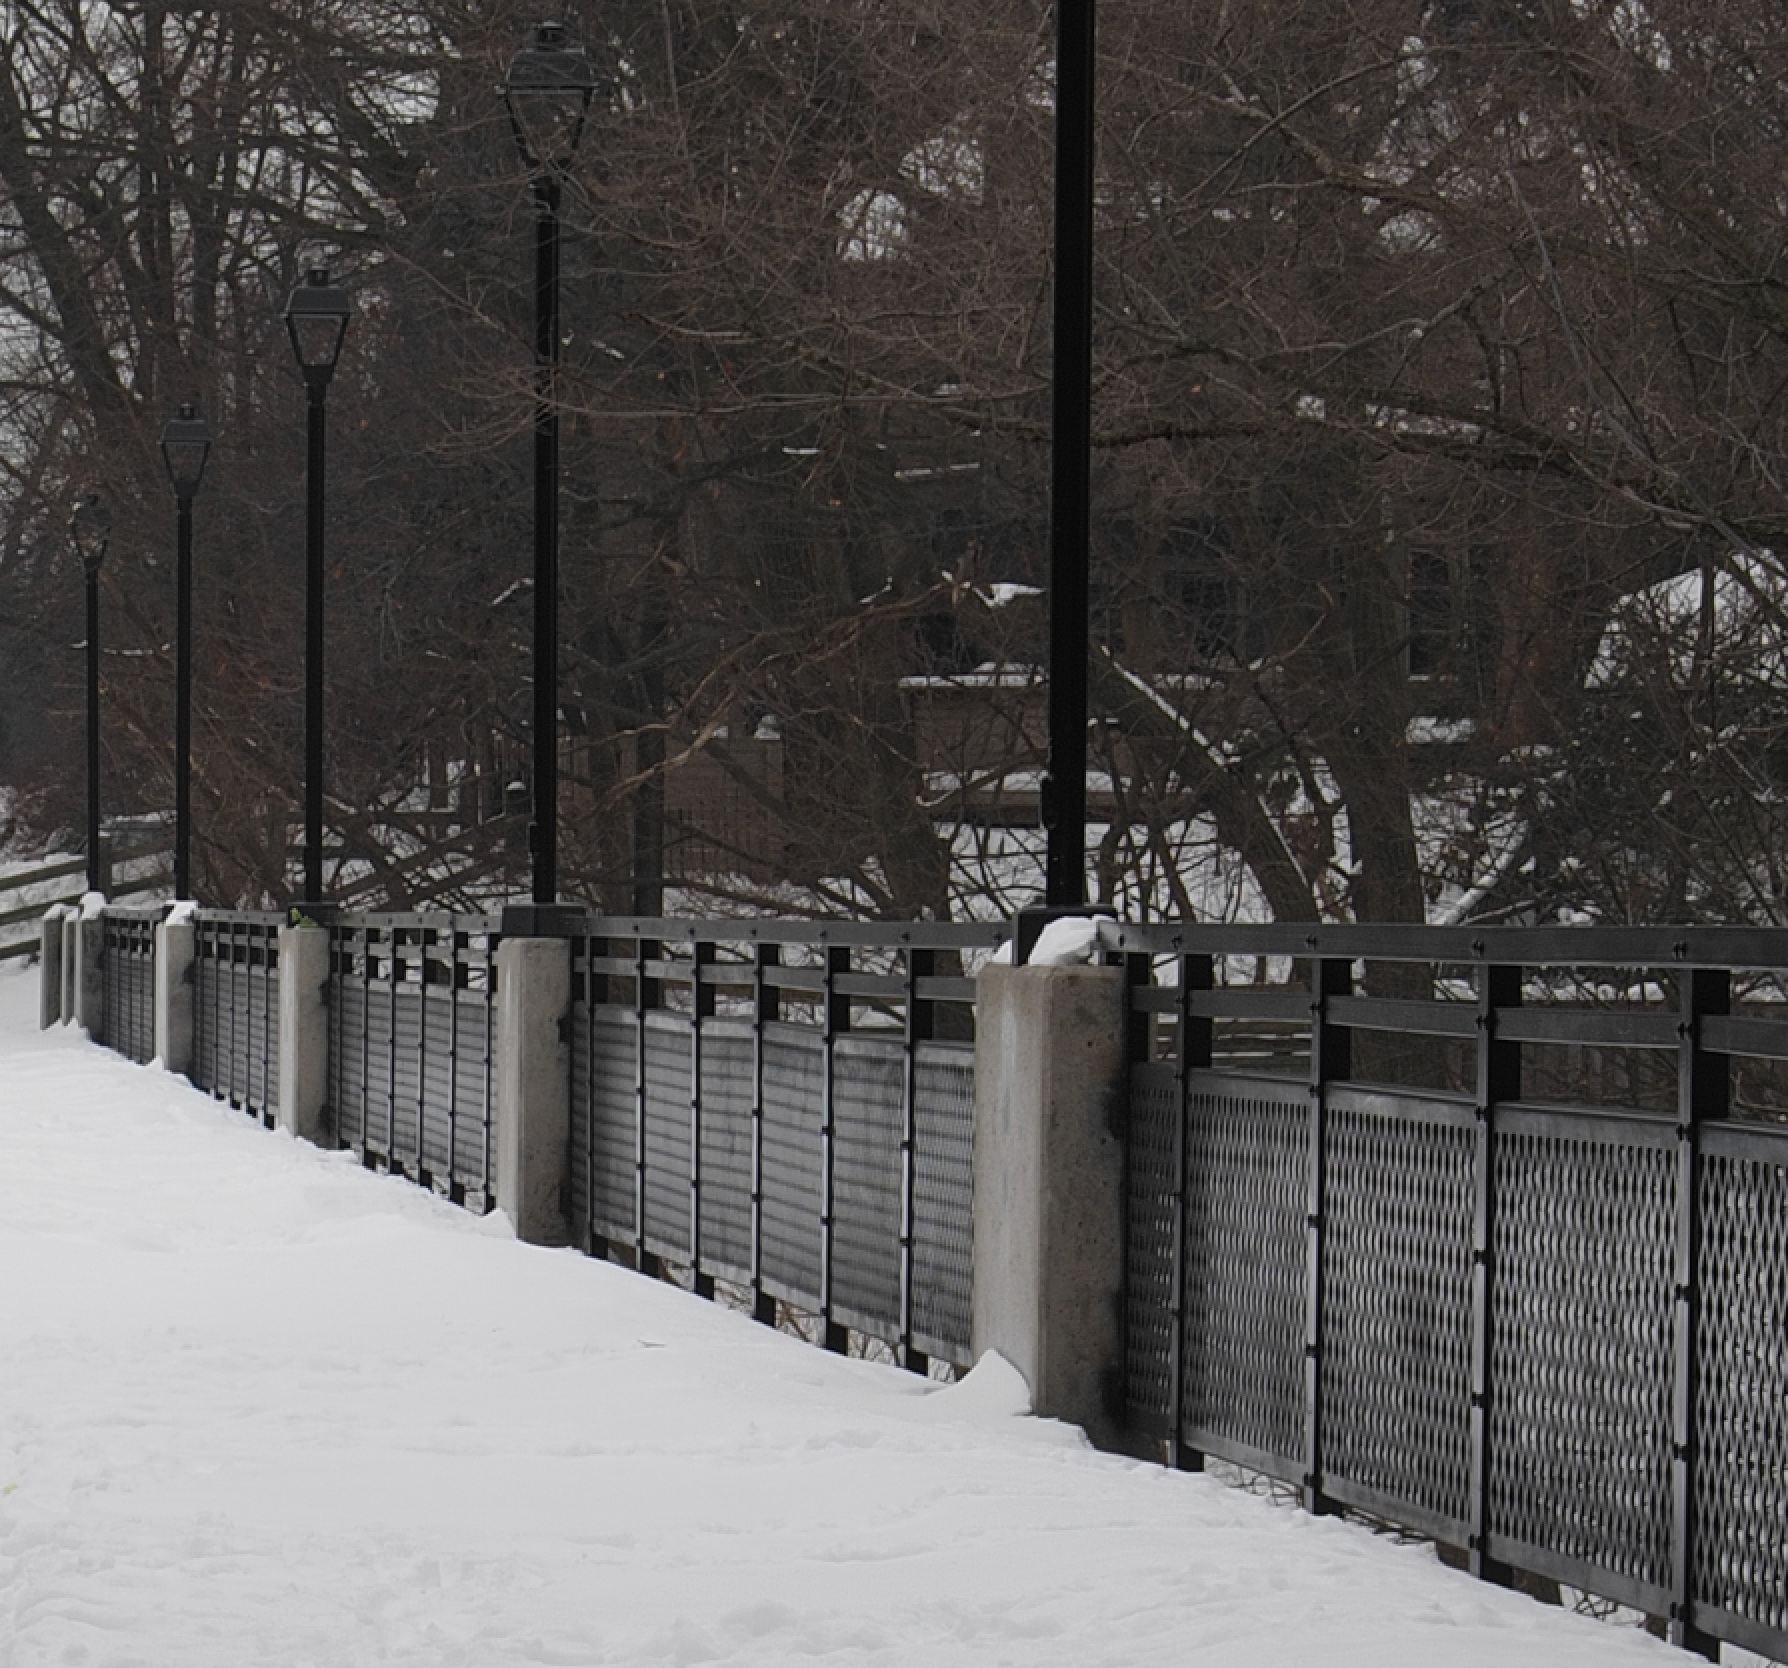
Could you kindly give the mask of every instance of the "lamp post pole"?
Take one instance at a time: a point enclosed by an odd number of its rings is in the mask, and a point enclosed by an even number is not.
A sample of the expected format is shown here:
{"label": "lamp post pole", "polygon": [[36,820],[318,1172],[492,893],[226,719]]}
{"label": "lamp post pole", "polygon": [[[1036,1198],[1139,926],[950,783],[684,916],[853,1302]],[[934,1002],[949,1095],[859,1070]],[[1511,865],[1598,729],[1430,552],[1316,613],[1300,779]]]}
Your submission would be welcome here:
{"label": "lamp post pole", "polygon": [[352,312],[345,292],[330,283],[326,268],[312,268],[290,297],[284,317],[307,393],[306,587],[304,822],[304,864],[303,901],[308,905],[322,902],[324,743],[324,632],[327,394]]}
{"label": "lamp post pole", "polygon": [[71,533],[84,570],[86,622],[86,814],[87,890],[103,890],[105,878],[101,861],[100,840],[99,577],[108,544],[110,513],[97,495],[90,493],[79,503],[71,518]]}
{"label": "lamp post pole", "polygon": [[1048,762],[1040,805],[1046,836],[1045,904],[1053,908],[1073,908],[1085,903],[1085,883],[1090,501],[1090,432],[1093,260],[1095,0],[1057,0],[1055,230],[1053,303],[1052,443],[1049,614]]}
{"label": "lamp post pole", "polygon": [[535,398],[533,420],[533,625],[532,816],[529,832],[533,918],[537,928],[558,900],[559,423],[556,392],[559,362],[560,214],[563,175],[576,154],[594,92],[594,76],[583,51],[566,43],[563,25],[543,22],[511,62],[503,93],[518,151],[530,174],[534,211],[534,318]]}
{"label": "lamp post pole", "polygon": [[213,440],[194,403],[180,405],[177,415],[164,426],[160,444],[176,504],[176,657],[174,889],[177,900],[191,898],[191,825],[190,786],[192,654],[192,508]]}

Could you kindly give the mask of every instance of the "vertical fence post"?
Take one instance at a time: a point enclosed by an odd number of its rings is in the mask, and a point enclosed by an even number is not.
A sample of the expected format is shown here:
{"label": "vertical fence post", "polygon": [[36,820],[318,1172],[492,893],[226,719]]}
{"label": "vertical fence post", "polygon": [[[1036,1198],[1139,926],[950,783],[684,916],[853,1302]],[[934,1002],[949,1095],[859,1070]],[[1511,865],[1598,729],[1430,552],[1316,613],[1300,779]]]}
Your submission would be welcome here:
{"label": "vertical fence post", "polygon": [[1180,1439],[1185,1425],[1184,1393],[1188,1264],[1186,1190],[1188,1185],[1190,1073],[1212,1067],[1214,1050],[1214,1021],[1193,1011],[1197,995],[1214,989],[1215,963],[1211,955],[1184,954],[1179,959],[1176,1065],[1173,1214],[1172,1358],[1170,1403],[1174,1425],[1172,1452],[1174,1467],[1186,1471],[1203,1471],[1206,1457]]}
{"label": "vertical fence post", "polygon": [[278,929],[278,1053],[277,1120],[280,1128],[317,1146],[335,1146],[328,1102],[329,1078],[329,1020],[330,928],[312,924]]}
{"label": "vertical fence post", "polygon": [[66,911],[63,904],[54,904],[45,912],[40,925],[40,1029],[46,1029],[61,1022],[65,1016],[63,1001],[63,922]]}
{"label": "vertical fence post", "polygon": [[836,976],[850,969],[850,953],[847,947],[825,946],[823,984],[821,1142],[821,1287],[824,1346],[835,1353],[845,1354],[848,1343],[847,1328],[833,1320],[836,1102],[835,1097],[835,1039],[850,1029],[850,999],[835,989]]}
{"label": "vertical fence post", "polygon": [[1673,1405],[1672,1598],[1668,1629],[1670,1643],[1718,1662],[1719,1642],[1695,1624],[1694,1555],[1698,1527],[1695,1484],[1698,1375],[1701,1132],[1704,1121],[1725,1117],[1730,1102],[1730,1064],[1728,1058],[1705,1051],[1701,1038],[1702,1019],[1730,1013],[1731,979],[1725,969],[1685,969],[1679,974],[1678,1081],[1676,1134],[1674,1267],[1675,1301]]}
{"label": "vertical fence post", "polygon": [[780,989],[766,978],[767,971],[781,965],[780,945],[760,940],[754,946],[753,983],[753,1040],[751,1212],[751,1257],[755,1319],[766,1325],[775,1325],[776,1299],[762,1289],[763,1265],[763,1235],[764,1121],[767,1042],[766,1027],[780,1018]]}
{"label": "vertical fence post", "polygon": [[75,921],[74,998],[74,1017],[95,1042],[105,1042],[105,924],[103,899],[90,892],[83,901]]}
{"label": "vertical fence post", "polygon": [[154,1050],[166,1072],[190,1076],[193,1059],[194,1031],[194,967],[196,928],[190,917],[183,915],[158,922],[155,928],[154,989]]}
{"label": "vertical fence post", "polygon": [[1313,957],[1311,963],[1311,1021],[1309,1111],[1305,1198],[1306,1212],[1306,1276],[1303,1506],[1314,1514],[1330,1509],[1322,1491],[1323,1451],[1322,1367],[1324,1292],[1324,1218],[1327,1178],[1328,1084],[1352,1075],[1351,1031],[1329,1019],[1329,1001],[1352,993],[1352,963],[1346,959]]}
{"label": "vertical fence post", "polygon": [[1522,1004],[1522,968],[1481,964],[1477,971],[1476,1053],[1474,1094],[1475,1132],[1473,1165],[1472,1330],[1469,1429],[1471,1457],[1468,1564],[1473,1576],[1502,1585],[1511,1584],[1512,1571],[1489,1554],[1492,1420],[1492,1361],[1496,1231],[1497,1109],[1521,1096],[1521,1045],[1497,1037],[1498,1014]]}
{"label": "vertical fence post", "polygon": [[518,1239],[534,1244],[564,1245],[570,1242],[565,1206],[569,1158],[571,946],[569,938],[513,938],[504,938],[497,950],[498,1006],[497,1203],[511,1219]]}
{"label": "vertical fence post", "polygon": [[710,1300],[714,1294],[714,1277],[702,1268],[702,1138],[703,1132],[702,1063],[705,1020],[713,1016],[716,1005],[715,987],[710,974],[717,960],[717,947],[713,942],[697,940],[692,943],[690,1014],[691,1039],[690,1056],[689,1141],[689,1241],[695,1293]]}
{"label": "vertical fence post", "polygon": [[908,940],[903,955],[905,969],[903,1118],[900,1151],[901,1179],[898,1258],[900,1279],[899,1357],[905,1369],[924,1376],[930,1370],[928,1357],[914,1346],[914,1262],[916,1246],[916,1171],[918,1107],[920,1078],[918,1059],[921,1044],[932,1039],[935,1031],[935,1004],[919,995],[920,982],[935,976],[936,951],[914,947]]}

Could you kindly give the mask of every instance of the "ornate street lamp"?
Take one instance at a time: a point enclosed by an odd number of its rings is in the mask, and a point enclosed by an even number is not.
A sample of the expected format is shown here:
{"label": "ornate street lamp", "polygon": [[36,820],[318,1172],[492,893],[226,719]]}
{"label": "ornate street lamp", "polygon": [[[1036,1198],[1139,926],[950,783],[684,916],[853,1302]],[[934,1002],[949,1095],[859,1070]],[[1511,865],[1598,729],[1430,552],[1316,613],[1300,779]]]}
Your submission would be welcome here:
{"label": "ornate street lamp", "polygon": [[86,814],[87,886],[90,891],[104,890],[104,877],[101,860],[100,833],[99,604],[98,592],[99,576],[108,547],[111,513],[97,493],[88,493],[71,514],[70,533],[84,571],[86,614]]}
{"label": "ornate street lamp", "polygon": [[174,889],[177,900],[191,898],[190,742],[192,651],[192,504],[203,478],[213,439],[195,404],[187,403],[164,426],[160,442],[164,463],[177,506],[177,594],[176,669]]}
{"label": "ornate street lamp", "polygon": [[556,401],[559,337],[560,206],[563,180],[581,141],[597,83],[583,50],[568,44],[561,23],[541,23],[512,61],[502,91],[518,152],[530,175],[535,212],[534,579],[534,693],[532,735],[533,804],[530,837],[533,909],[505,930],[551,933],[557,900],[558,700],[558,536],[559,428]]}
{"label": "ornate street lamp", "polygon": [[309,269],[303,282],[292,291],[283,319],[307,390],[306,643],[305,660],[304,902],[307,906],[322,902],[323,717],[326,417],[327,392],[340,355],[352,309],[345,291],[331,284],[327,269]]}

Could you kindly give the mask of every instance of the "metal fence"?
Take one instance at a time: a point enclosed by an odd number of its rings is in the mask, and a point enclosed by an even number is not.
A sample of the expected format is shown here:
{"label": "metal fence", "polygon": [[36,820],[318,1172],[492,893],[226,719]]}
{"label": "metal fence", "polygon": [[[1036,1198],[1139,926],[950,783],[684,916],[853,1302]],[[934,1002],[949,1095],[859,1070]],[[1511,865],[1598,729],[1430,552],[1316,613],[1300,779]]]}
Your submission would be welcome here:
{"label": "metal fence", "polygon": [[103,980],[104,984],[104,1041],[107,1046],[144,1065],[155,1057],[155,929],[165,915],[165,909],[124,910],[112,906],[104,912]]}
{"label": "metal fence", "polygon": [[762,1319],[780,1302],[817,1318],[828,1347],[844,1349],[851,1331],[883,1342],[918,1371],[932,1358],[967,1365],[972,1265],[973,981],[963,969],[1005,940],[1006,927],[611,920],[590,921],[573,945],[572,1218],[593,1252],[624,1246],[649,1267],[660,1259],[692,1269],[700,1290],[720,1279],[749,1289]]}
{"label": "metal fence", "polygon": [[[1215,1455],[1296,1484],[1312,1509],[1345,1505],[1466,1549],[1482,1575],[1523,1569],[1667,1618],[1677,1642],[1708,1651],[1717,1640],[1788,1658],[1788,1127],[1782,1121],[1788,1006],[1771,970],[1788,967],[1788,933],[1731,931],[1471,930],[1275,928],[1124,929],[1135,982],[1128,1238],[1128,1399],[1131,1425],[1177,1442],[1187,1464]],[[1304,1069],[1300,1077],[1214,1067],[1232,1025],[1296,1026]]]}
{"label": "metal fence", "polygon": [[494,917],[439,914],[346,914],[332,919],[329,991],[329,1094],[338,1140],[372,1164],[402,1172],[477,1211],[488,1209],[495,1198],[496,925]]}
{"label": "metal fence", "polygon": [[257,1117],[270,1128],[277,1118],[279,1074],[279,916],[273,914],[200,910],[194,916],[192,1081],[199,1087]]}

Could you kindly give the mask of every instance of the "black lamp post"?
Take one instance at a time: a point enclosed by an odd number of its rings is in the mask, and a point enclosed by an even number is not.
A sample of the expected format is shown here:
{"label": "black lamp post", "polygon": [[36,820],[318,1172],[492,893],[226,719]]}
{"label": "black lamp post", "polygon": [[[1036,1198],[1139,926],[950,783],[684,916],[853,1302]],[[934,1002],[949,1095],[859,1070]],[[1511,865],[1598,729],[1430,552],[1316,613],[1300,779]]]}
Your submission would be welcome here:
{"label": "black lamp post", "polygon": [[191,576],[192,562],[192,503],[202,480],[213,437],[194,404],[181,404],[176,417],[165,424],[160,442],[164,463],[177,505],[177,570],[174,889],[177,900],[191,898],[190,733],[192,664]]}
{"label": "black lamp post", "polygon": [[534,580],[534,693],[532,735],[533,806],[530,838],[534,930],[548,930],[543,917],[557,901],[558,699],[558,519],[559,430],[555,382],[560,355],[559,319],[560,209],[563,179],[580,143],[595,90],[595,77],[583,50],[567,44],[562,24],[542,23],[512,61],[502,91],[518,151],[530,174],[535,212]]}
{"label": "black lamp post", "polygon": [[327,269],[313,267],[291,295],[283,317],[307,391],[307,457],[304,853],[304,902],[312,905],[322,900],[323,709],[326,417],[327,391],[336,367],[351,314],[347,293],[330,283]]}
{"label": "black lamp post", "polygon": [[104,879],[100,857],[99,607],[98,588],[100,571],[107,551],[111,514],[97,494],[88,493],[75,508],[70,523],[71,535],[84,570],[86,614],[86,792],[87,886],[90,891],[103,889]]}

